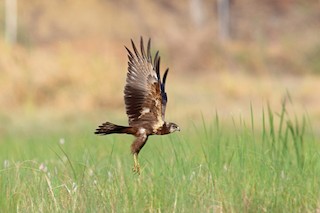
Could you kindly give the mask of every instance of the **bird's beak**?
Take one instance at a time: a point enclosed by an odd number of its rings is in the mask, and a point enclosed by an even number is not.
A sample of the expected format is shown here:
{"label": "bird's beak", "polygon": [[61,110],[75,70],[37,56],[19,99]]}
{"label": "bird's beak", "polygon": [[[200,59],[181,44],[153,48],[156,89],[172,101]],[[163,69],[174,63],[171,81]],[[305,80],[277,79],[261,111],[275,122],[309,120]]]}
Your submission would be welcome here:
{"label": "bird's beak", "polygon": [[180,131],[180,127],[177,127],[177,131]]}

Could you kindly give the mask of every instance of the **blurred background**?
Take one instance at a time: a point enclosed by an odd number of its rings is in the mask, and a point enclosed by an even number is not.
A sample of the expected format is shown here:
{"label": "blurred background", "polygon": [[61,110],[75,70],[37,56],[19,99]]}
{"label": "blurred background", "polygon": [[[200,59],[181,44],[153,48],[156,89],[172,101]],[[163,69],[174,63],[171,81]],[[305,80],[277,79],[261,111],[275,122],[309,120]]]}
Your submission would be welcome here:
{"label": "blurred background", "polygon": [[167,86],[169,98],[167,110],[167,119],[174,120],[177,124],[201,121],[201,117],[212,119],[217,111],[221,117],[237,116],[250,117],[250,104],[260,120],[262,110],[269,103],[275,110],[280,109],[283,97],[291,97],[294,113],[308,113],[315,124],[320,124],[320,0],[314,0],[180,0],[176,1],[164,0],[153,1],[141,0],[128,1],[100,0],[81,1],[65,0],[46,1],[38,0],[1,0],[0,8],[0,132],[11,126],[29,127],[30,123],[44,128],[43,124],[52,123],[51,127],[62,123],[89,123],[92,127],[106,120],[125,124],[127,120],[123,100],[123,95],[127,66],[127,55],[124,45],[131,48],[130,39],[138,43],[141,35],[146,40],[152,37],[152,51],[160,50],[162,70],[170,68]]}

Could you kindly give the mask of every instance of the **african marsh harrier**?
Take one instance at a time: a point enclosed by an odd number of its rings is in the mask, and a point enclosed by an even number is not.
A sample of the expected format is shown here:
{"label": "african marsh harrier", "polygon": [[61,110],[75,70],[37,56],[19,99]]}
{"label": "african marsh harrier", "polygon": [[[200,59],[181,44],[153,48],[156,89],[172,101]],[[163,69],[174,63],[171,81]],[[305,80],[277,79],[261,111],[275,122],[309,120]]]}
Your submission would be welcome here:
{"label": "african marsh harrier", "polygon": [[140,53],[137,49],[133,41],[131,40],[133,52],[127,48],[129,61],[125,88],[124,91],[124,97],[126,108],[126,113],[128,117],[129,126],[120,126],[109,122],[105,122],[96,129],[95,134],[105,135],[115,133],[126,134],[130,134],[136,137],[131,146],[131,151],[134,158],[134,164],[133,171],[140,174],[140,168],[138,160],[138,154],[147,141],[149,135],[162,135],[169,134],[176,131],[180,131],[180,128],[174,123],[164,121],[167,101],[167,96],[165,90],[166,79],[169,69],[166,69],[161,82],[160,71],[160,57],[157,51],[153,61],[152,59],[150,48],[151,39],[149,39],[147,46],[147,52],[145,52],[144,43],[141,36],[140,45]]}

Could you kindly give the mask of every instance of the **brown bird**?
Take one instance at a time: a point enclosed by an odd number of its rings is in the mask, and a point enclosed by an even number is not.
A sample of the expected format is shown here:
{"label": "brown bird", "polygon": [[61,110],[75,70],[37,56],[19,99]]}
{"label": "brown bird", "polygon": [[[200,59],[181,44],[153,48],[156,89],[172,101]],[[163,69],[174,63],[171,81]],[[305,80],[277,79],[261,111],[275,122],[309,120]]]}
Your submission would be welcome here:
{"label": "brown bird", "polygon": [[156,54],[153,61],[152,58],[150,48],[151,39],[149,39],[147,46],[147,52],[145,52],[143,40],[141,36],[140,44],[141,52],[138,51],[133,41],[131,40],[133,51],[132,53],[127,47],[129,61],[128,64],[128,70],[124,92],[124,97],[129,126],[120,126],[109,122],[105,122],[96,129],[95,134],[105,135],[114,133],[125,134],[130,134],[136,137],[131,146],[131,151],[134,158],[134,164],[133,171],[140,174],[140,166],[138,160],[138,155],[141,150],[147,141],[150,135],[162,135],[169,134],[176,131],[180,131],[179,126],[174,123],[168,122],[165,121],[165,113],[167,101],[167,96],[165,90],[165,86],[167,75],[169,70],[167,67],[161,82],[160,73],[160,61],[159,50]]}

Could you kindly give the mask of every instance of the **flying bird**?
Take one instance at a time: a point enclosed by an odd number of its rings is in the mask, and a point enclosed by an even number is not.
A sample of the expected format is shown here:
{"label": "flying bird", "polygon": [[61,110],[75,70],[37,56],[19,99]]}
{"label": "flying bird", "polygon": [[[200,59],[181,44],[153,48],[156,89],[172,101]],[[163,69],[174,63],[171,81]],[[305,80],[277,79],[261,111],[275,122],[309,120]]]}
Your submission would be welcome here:
{"label": "flying bird", "polygon": [[96,129],[95,134],[104,135],[116,133],[123,134],[130,134],[136,137],[131,146],[131,150],[134,160],[134,164],[133,171],[140,174],[140,166],[138,160],[138,154],[146,143],[150,135],[163,135],[172,133],[180,130],[179,126],[174,123],[165,121],[165,113],[167,102],[167,95],[165,89],[165,84],[169,69],[166,69],[161,82],[160,69],[160,60],[159,51],[155,54],[154,59],[152,59],[151,50],[151,39],[148,40],[147,49],[145,51],[143,39],[141,36],[140,43],[140,53],[137,49],[133,41],[131,41],[133,51],[129,50],[125,45],[125,47],[128,52],[128,69],[125,88],[124,89],[124,98],[129,126],[121,126],[109,122],[105,122]]}

